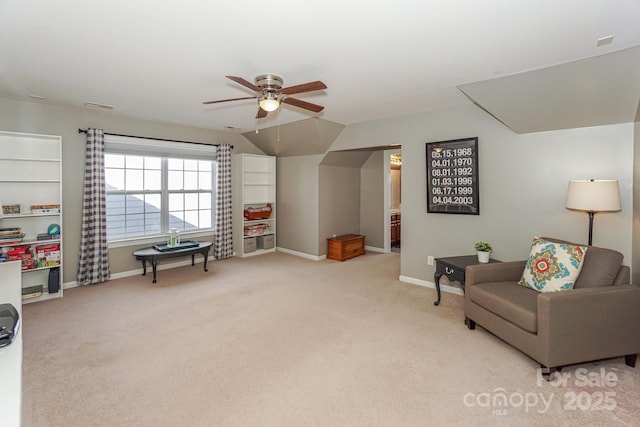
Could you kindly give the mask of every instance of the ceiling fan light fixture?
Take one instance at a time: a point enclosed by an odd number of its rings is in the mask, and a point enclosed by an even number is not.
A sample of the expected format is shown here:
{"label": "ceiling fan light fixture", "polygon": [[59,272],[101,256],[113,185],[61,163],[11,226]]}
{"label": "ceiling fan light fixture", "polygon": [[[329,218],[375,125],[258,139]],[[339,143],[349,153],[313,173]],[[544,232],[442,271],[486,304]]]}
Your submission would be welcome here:
{"label": "ceiling fan light fixture", "polygon": [[268,92],[260,98],[259,102],[260,108],[267,112],[271,112],[276,110],[279,108],[280,102],[278,98],[272,93]]}

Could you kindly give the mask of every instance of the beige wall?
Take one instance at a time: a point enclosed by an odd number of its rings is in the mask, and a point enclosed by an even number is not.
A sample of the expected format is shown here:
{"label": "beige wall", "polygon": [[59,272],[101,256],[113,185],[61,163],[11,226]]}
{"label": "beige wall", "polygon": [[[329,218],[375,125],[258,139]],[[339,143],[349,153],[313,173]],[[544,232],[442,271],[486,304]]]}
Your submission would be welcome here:
{"label": "beige wall", "polygon": [[[263,153],[240,134],[220,132],[178,125],[164,124],[142,120],[123,118],[114,114],[85,109],[51,106],[39,103],[25,102],[0,98],[0,129],[6,131],[60,135],[63,143],[63,221],[64,249],[63,282],[68,283],[76,280],[82,206],[82,192],[86,135],[78,133],[78,128],[101,128],[108,132],[113,133],[210,143],[229,143],[234,145],[234,153],[242,152]],[[109,249],[111,273],[116,273],[140,268],[131,255],[132,250],[146,245]]]}
{"label": "beige wall", "polygon": [[[625,262],[634,265],[634,278],[640,274],[639,262],[631,262],[632,242],[637,259],[640,255],[640,238],[631,239],[640,233],[640,220],[632,215],[633,183],[640,189],[640,176],[633,176],[634,144],[638,153],[640,142],[632,124],[626,124],[517,135],[475,106],[465,106],[347,126],[329,149],[336,150],[381,146],[393,141],[401,144],[403,153],[402,219],[403,223],[401,275],[432,282],[434,269],[426,264],[427,256],[447,256],[473,253],[473,242],[486,239],[494,244],[494,257],[503,260],[520,259],[527,255],[531,238],[536,235],[551,235],[577,241],[586,241],[588,221],[586,214],[565,210],[564,205],[568,180],[582,178],[611,178],[620,180],[622,212],[596,214],[594,229],[594,244],[620,250],[625,256]],[[383,193],[383,182],[377,195],[374,184],[377,162],[374,155],[361,167],[318,166],[323,156],[278,158],[278,246],[313,255],[326,253],[326,238],[334,234],[358,232],[368,235],[367,244],[375,247],[384,227],[383,206],[378,210],[374,208]],[[0,130],[61,135],[63,139],[63,191],[65,247],[64,282],[74,281],[76,276],[84,157],[84,135],[76,133],[78,128],[100,127],[108,132],[203,142],[235,144],[234,152],[262,153],[241,135],[119,117],[109,113],[0,99]],[[424,142],[461,138],[479,136],[480,216],[426,214]],[[132,247],[110,250],[113,273],[140,268],[131,255]]]}
{"label": "beige wall", "polygon": [[318,255],[318,213],[319,163],[322,158],[321,155],[290,157],[277,157],[277,247],[311,255]]}
{"label": "beige wall", "polygon": [[[550,235],[581,242],[587,241],[588,218],[586,214],[565,209],[566,187],[570,179],[595,178],[610,178],[620,180],[622,212],[596,214],[594,228],[594,244],[616,249],[623,253],[627,264],[631,264],[631,252],[633,124],[626,124],[517,135],[474,105],[454,108],[375,121],[347,126],[329,149],[340,150],[382,145],[392,140],[402,145],[403,160],[402,213],[402,250],[401,275],[433,282],[434,266],[427,266],[427,256],[440,257],[474,253],[473,242],[485,239],[493,244],[495,258],[505,261],[526,258],[533,236]],[[426,214],[426,199],[425,142],[445,140],[479,136],[480,216]]]}
{"label": "beige wall", "polygon": [[352,167],[330,166],[321,165],[319,171],[319,239],[317,251],[319,255],[326,254],[327,244],[326,239],[336,235],[360,233],[360,168]]}
{"label": "beige wall", "polygon": [[384,189],[385,184],[384,163],[384,156],[386,155],[384,151],[375,151],[364,164],[360,171],[360,185],[361,189],[360,204],[360,234],[366,235],[365,242],[367,246],[384,249],[384,214],[385,210]]}

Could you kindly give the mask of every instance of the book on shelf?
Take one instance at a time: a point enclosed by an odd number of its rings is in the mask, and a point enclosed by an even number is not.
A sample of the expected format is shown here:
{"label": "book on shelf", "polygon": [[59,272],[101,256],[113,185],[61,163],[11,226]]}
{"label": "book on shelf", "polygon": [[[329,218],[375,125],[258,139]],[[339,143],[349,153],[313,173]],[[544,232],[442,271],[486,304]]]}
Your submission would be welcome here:
{"label": "book on shelf", "polygon": [[11,245],[20,243],[23,241],[25,234],[21,232],[21,227],[15,227],[13,228],[4,228],[0,229],[0,245]]}
{"label": "book on shelf", "polygon": [[18,237],[20,238],[10,239],[0,239],[0,246],[10,246],[19,244],[23,242],[23,237]]}
{"label": "book on shelf", "polygon": [[9,235],[13,235],[21,233],[21,227],[8,227],[6,228],[0,228],[0,237]]}

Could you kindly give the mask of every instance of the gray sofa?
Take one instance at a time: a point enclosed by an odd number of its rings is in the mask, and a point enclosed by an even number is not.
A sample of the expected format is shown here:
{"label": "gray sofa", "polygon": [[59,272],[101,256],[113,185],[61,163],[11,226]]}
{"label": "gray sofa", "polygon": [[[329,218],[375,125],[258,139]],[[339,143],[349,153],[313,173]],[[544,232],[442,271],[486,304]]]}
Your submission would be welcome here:
{"label": "gray sofa", "polygon": [[[474,265],[466,268],[464,313],[468,329],[475,329],[476,323],[487,330],[540,363],[543,374],[548,380],[551,373],[566,365],[624,356],[626,365],[634,367],[637,355],[640,351],[640,287],[630,284],[630,268],[622,264],[622,254],[616,251],[590,246],[586,253],[582,269],[573,289],[565,291],[542,293],[517,284],[523,273],[526,261],[519,261]],[[557,242],[563,241],[545,238]]]}

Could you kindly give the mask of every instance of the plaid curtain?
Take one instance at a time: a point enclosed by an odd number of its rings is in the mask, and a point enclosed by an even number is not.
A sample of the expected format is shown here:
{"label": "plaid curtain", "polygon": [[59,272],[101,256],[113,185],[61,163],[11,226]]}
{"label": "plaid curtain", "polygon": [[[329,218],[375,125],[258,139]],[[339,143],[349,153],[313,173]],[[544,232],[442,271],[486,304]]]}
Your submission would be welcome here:
{"label": "plaid curtain", "polygon": [[233,256],[232,225],[232,194],[231,171],[231,154],[232,146],[227,144],[220,144],[217,148],[216,152],[217,168],[217,187],[216,192],[217,196],[216,203],[217,208],[216,213],[216,227],[214,257],[216,259],[225,259]]}
{"label": "plaid curtain", "polygon": [[77,280],[78,285],[94,284],[106,281],[110,278],[108,255],[106,220],[106,196],[104,154],[104,132],[100,129],[88,129],[86,147],[84,185],[82,215],[82,231],[79,255],[79,260]]}

